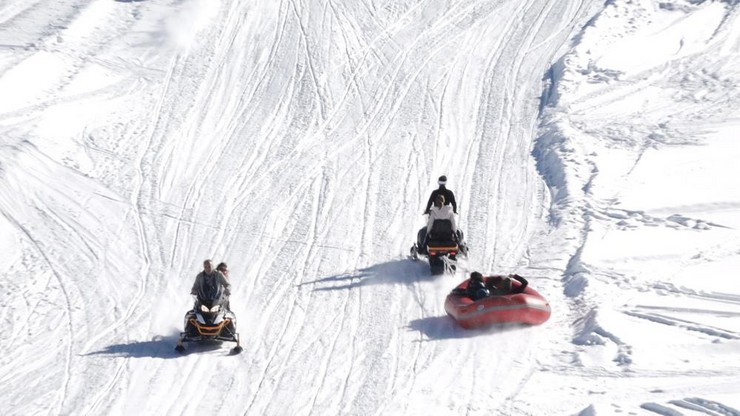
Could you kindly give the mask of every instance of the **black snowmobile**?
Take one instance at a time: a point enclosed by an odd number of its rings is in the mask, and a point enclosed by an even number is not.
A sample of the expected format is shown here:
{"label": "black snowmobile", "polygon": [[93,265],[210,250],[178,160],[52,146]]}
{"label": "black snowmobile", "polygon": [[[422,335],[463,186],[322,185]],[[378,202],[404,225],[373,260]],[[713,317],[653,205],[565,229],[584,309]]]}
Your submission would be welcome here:
{"label": "black snowmobile", "polygon": [[433,275],[443,274],[446,270],[455,271],[455,263],[459,254],[467,257],[468,248],[464,241],[464,236],[462,231],[458,229],[456,233],[453,233],[451,221],[447,220],[434,220],[430,234],[427,239],[426,227],[422,227],[417,234],[417,242],[410,248],[410,255],[413,260],[418,260],[420,254],[427,256],[430,266],[430,270]]}
{"label": "black snowmobile", "polygon": [[185,313],[184,324],[184,330],[181,334],[175,349],[179,352],[185,352],[184,342],[236,342],[236,346],[231,350],[231,354],[238,354],[243,350],[240,344],[239,335],[236,331],[236,316],[228,307],[227,299],[224,293],[224,289],[220,284],[215,287],[206,287],[209,285],[202,285],[195,296],[195,302],[194,309]]}

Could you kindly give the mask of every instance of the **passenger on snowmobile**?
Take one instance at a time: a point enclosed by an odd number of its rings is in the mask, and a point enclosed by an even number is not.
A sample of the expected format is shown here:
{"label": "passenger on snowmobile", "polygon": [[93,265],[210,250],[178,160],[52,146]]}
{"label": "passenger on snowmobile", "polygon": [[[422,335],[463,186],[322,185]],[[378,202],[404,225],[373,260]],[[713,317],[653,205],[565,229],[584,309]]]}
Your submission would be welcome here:
{"label": "passenger on snowmobile", "polygon": [[428,218],[428,223],[423,237],[422,247],[426,247],[429,241],[436,220],[448,220],[450,223],[452,236],[445,236],[444,239],[449,240],[450,238],[454,239],[458,236],[456,222],[454,213],[452,212],[452,208],[448,205],[444,205],[445,199],[443,195],[437,195],[437,196],[434,202],[434,207],[430,210],[430,214]]}
{"label": "passenger on snowmobile", "polygon": [[454,213],[452,207],[445,205],[445,197],[438,194],[434,202],[434,207],[430,210],[427,227],[427,236],[431,232],[435,220],[450,220],[453,234],[457,234],[457,227]]}
{"label": "passenger on snowmobile", "polygon": [[[224,262],[222,262],[217,265],[216,269],[224,275],[227,281],[230,281],[229,272],[227,264]],[[228,297],[225,302],[225,306],[227,310],[230,310],[230,303]]]}
{"label": "passenger on snowmobile", "polygon": [[208,259],[203,262],[203,271],[198,274],[191,290],[191,294],[196,296],[200,293],[212,293],[216,291],[222,286],[224,290],[223,293],[226,299],[225,304],[228,306],[231,289],[231,285],[227,277],[221,272],[214,269],[212,260]]}
{"label": "passenger on snowmobile", "polygon": [[439,188],[433,191],[432,192],[429,199],[425,209],[424,214],[430,214],[430,209],[439,194],[445,197],[445,205],[452,205],[452,209],[455,214],[457,214],[457,206],[454,194],[451,190],[447,189],[446,186],[447,179],[445,175],[440,176],[438,180]]}
{"label": "passenger on snowmobile", "polygon": [[229,272],[227,264],[223,262],[222,262],[217,265],[216,270],[220,271],[227,279],[228,281],[229,277]]}

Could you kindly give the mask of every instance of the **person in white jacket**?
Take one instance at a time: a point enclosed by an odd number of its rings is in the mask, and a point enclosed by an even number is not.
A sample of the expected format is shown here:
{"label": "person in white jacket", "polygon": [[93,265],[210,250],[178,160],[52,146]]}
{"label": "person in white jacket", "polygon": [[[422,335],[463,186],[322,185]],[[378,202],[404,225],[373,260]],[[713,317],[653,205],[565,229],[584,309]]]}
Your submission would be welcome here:
{"label": "person in white jacket", "polygon": [[451,224],[453,235],[457,235],[457,227],[453,207],[449,205],[445,205],[445,197],[442,195],[437,195],[434,201],[434,205],[430,211],[428,220],[427,231],[427,241],[435,220],[449,220]]}

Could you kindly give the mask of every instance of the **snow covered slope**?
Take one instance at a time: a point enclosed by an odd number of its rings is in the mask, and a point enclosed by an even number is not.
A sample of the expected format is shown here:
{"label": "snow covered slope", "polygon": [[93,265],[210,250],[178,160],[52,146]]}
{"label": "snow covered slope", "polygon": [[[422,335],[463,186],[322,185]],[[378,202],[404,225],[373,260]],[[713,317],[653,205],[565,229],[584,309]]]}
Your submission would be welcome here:
{"label": "snow covered slope", "polygon": [[[0,402],[9,414],[400,414],[551,414],[678,413],[740,414],[737,359],[740,354],[740,286],[732,276],[739,263],[737,145],[740,22],[736,2],[650,1],[304,1],[234,2],[210,0],[65,1],[0,1],[0,214],[0,323]],[[445,294],[471,271],[522,274],[552,302],[553,318],[542,326],[463,331],[443,312]],[[183,357],[173,351],[185,311],[192,306],[188,291],[204,258],[229,262],[234,288],[232,297],[245,352],[227,357],[228,348],[197,348]],[[456,276],[430,276],[426,265],[405,258],[419,228],[424,224],[423,207],[440,174],[446,174],[459,202],[459,223],[472,249]]]}

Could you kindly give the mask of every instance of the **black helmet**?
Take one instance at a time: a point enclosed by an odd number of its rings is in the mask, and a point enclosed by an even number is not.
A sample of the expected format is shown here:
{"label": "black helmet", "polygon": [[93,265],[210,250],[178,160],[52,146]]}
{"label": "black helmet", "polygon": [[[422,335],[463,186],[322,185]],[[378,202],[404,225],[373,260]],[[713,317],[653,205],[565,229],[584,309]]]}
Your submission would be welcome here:
{"label": "black helmet", "polygon": [[476,271],[475,271],[471,273],[471,280],[476,281],[483,281],[483,277],[482,274]]}
{"label": "black helmet", "polygon": [[443,175],[439,177],[438,182],[439,185],[445,185],[447,181],[447,179],[445,175]]}

